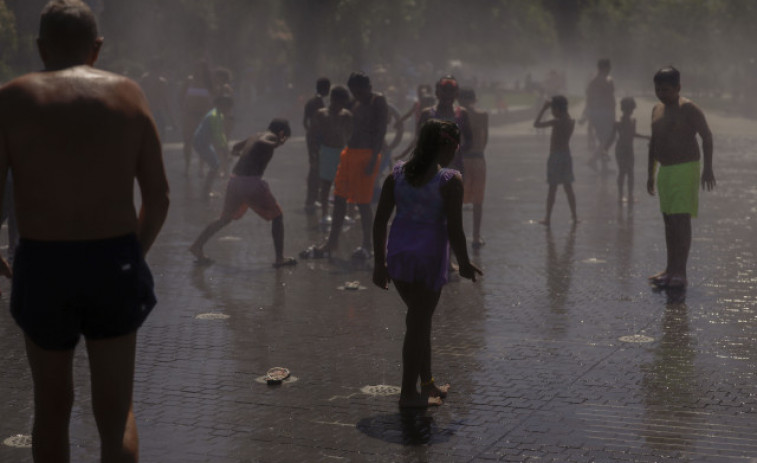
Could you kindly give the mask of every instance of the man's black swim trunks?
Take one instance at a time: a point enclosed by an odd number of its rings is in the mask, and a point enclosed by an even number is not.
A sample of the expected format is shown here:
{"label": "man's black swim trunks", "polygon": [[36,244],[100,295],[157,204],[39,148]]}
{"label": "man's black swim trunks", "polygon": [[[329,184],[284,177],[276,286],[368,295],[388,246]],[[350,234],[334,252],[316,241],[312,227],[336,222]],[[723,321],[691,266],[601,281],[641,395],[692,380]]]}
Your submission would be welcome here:
{"label": "man's black swim trunks", "polygon": [[104,339],[128,334],[139,328],[156,303],[152,275],[141,255],[140,246],[134,234],[101,240],[54,242],[21,239],[14,259],[11,307],[13,317],[28,337],[41,348],[53,350],[69,350],[75,347],[81,334],[88,339]]}

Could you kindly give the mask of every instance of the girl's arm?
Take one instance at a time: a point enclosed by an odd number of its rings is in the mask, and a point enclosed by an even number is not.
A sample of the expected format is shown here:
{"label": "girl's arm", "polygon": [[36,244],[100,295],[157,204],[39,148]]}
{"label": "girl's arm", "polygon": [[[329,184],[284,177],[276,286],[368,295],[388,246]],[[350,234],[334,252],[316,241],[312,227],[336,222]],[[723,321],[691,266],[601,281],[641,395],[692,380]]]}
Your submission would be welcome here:
{"label": "girl's arm", "polygon": [[553,126],[555,121],[554,120],[548,121],[540,121],[546,111],[551,105],[551,101],[545,102],[537,116],[533,124],[534,128],[543,128]]}
{"label": "girl's arm", "polygon": [[390,280],[386,264],[386,253],[387,231],[388,223],[395,206],[394,189],[395,184],[393,175],[389,175],[384,182],[374,220],[373,229],[374,257],[374,262],[373,283],[380,288],[387,289]]}
{"label": "girl's arm", "polygon": [[444,208],[447,221],[447,228],[450,245],[458,260],[460,276],[475,281],[476,273],[483,275],[482,271],[476,266],[470,262],[467,252],[467,245],[463,227],[462,216],[463,190],[463,184],[461,175],[457,174],[441,187],[441,191],[444,203]]}

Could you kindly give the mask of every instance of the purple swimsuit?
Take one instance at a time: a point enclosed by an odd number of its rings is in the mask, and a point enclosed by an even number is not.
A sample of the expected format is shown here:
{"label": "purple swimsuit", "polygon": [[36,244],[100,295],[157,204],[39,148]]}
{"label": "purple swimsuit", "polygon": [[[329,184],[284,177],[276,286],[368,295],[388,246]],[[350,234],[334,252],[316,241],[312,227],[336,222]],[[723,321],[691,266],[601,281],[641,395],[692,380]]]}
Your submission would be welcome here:
{"label": "purple swimsuit", "polygon": [[395,183],[394,194],[397,211],[390,230],[387,249],[387,266],[390,277],[394,280],[408,282],[419,282],[438,292],[447,281],[449,262],[449,247],[447,225],[440,188],[459,172],[452,169],[443,168],[425,185],[414,187],[406,181],[402,167],[404,163],[399,163],[392,169]]}

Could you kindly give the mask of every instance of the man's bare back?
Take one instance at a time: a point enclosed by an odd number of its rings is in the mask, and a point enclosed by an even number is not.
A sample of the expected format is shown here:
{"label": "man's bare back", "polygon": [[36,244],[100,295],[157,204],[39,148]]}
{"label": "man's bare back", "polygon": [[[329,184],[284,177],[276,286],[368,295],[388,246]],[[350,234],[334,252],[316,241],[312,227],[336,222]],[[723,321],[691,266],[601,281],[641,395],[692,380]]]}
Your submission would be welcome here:
{"label": "man's bare back", "polygon": [[711,137],[704,115],[700,108],[690,100],[680,97],[677,105],[667,105],[659,102],[654,106],[652,114],[652,139],[650,145],[651,155],[662,165],[672,165],[700,160],[700,149],[695,135],[699,134],[704,138]]}
{"label": "man's bare back", "polygon": [[137,84],[126,78],[87,66],[76,66],[67,69],[29,74],[11,82],[0,90],[0,147],[5,146],[8,151],[0,157],[7,161],[17,181],[15,189],[19,231],[23,238],[39,240],[88,240],[112,237],[137,232],[138,222],[134,204],[133,182],[136,176],[142,190],[143,200],[152,200],[147,196],[166,198],[168,188],[165,178],[159,142],[146,99]]}

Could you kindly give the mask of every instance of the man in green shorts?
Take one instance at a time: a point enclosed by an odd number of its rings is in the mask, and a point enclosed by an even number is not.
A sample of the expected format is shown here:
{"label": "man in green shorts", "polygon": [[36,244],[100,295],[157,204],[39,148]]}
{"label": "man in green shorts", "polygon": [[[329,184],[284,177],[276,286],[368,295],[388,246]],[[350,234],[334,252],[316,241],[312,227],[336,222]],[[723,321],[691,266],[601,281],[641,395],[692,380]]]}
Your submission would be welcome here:
{"label": "man in green shorts", "polygon": [[[647,190],[651,196],[655,193],[655,168],[658,162],[660,166],[657,176],[657,189],[659,193],[661,211],[664,217],[667,253],[667,265],[665,270],[649,278],[651,283],[659,287],[682,288],[687,286],[686,268],[691,242],[691,218],[698,215],[698,191],[700,182],[703,189],[712,190],[716,183],[712,167],[713,139],[702,110],[691,101],[680,96],[680,72],[672,67],[664,67],[654,75],[655,93],[661,103],[656,104],[652,113],[652,133],[649,150]],[[700,177],[700,150],[696,137],[697,133],[702,138],[703,164]]]}

